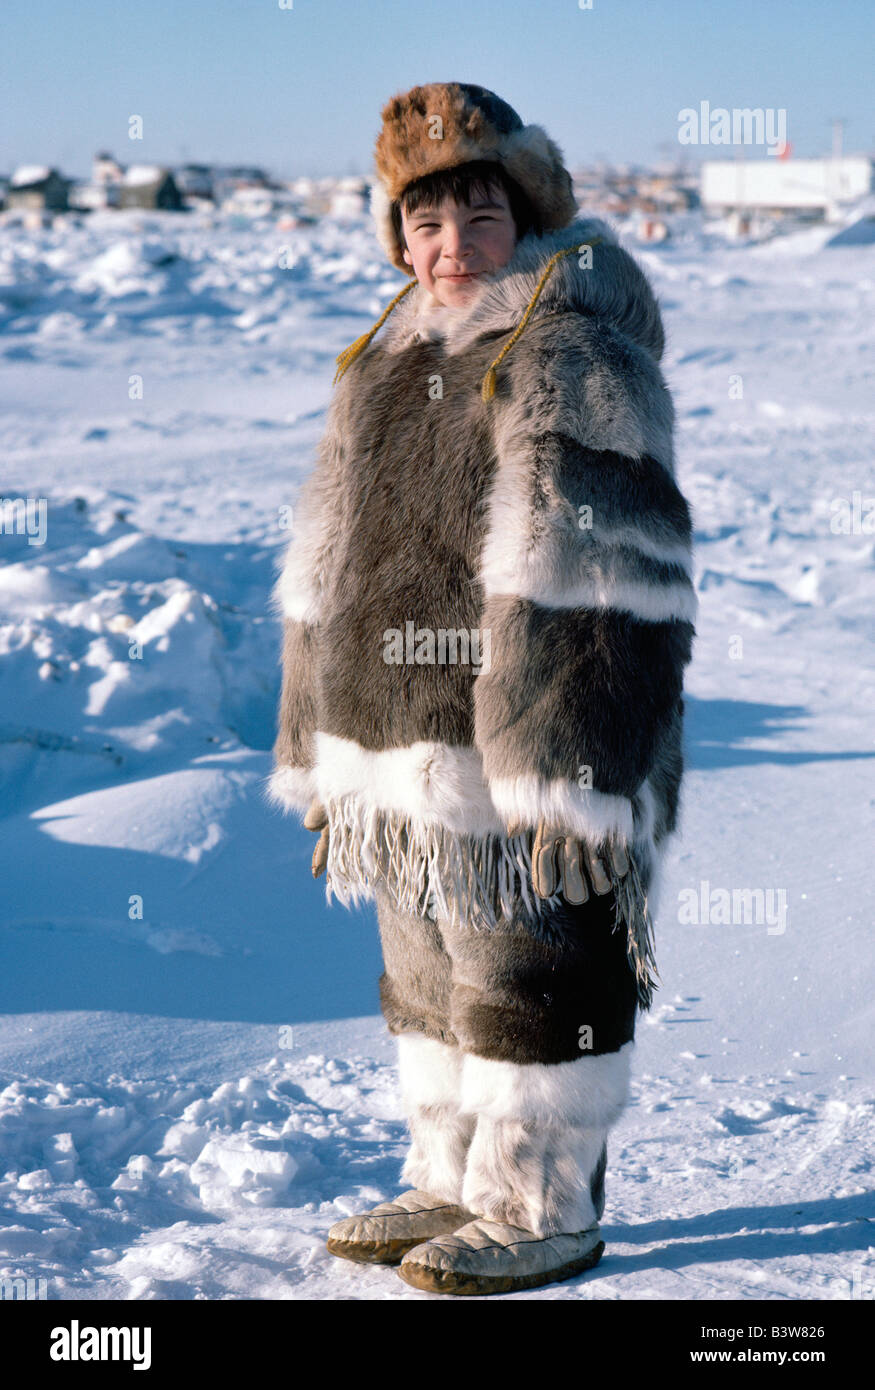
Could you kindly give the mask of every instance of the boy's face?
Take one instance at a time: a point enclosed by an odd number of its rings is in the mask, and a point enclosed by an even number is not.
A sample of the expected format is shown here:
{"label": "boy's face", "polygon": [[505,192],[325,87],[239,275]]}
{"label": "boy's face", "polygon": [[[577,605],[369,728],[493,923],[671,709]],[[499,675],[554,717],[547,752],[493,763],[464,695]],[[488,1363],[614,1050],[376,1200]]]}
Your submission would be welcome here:
{"label": "boy's face", "polygon": [[403,256],[405,262],[413,267],[418,281],[444,305],[455,307],[467,304],[476,293],[484,274],[499,269],[508,262],[516,244],[516,227],[504,189],[496,188],[487,195],[474,194],[470,208],[448,197],[437,207],[422,207],[410,216],[402,207],[402,227],[406,244]]}

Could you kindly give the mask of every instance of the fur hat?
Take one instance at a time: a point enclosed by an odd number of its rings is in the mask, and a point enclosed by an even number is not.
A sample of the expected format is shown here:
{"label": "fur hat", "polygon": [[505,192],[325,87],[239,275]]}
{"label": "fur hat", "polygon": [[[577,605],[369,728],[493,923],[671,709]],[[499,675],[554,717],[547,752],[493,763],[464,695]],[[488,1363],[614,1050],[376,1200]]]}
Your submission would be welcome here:
{"label": "fur hat", "polygon": [[394,265],[411,276],[414,270],[402,258],[403,247],[395,234],[390,207],[411,183],[434,172],[477,160],[490,160],[500,164],[524,191],[536,209],[545,232],[566,226],[577,213],[570,175],[564,166],[561,150],[539,125],[525,125],[515,110],[490,90],[468,83],[432,83],[413,88],[388,100],[382,111],[382,127],[375,145],[376,179],[372,186],[370,204],[378,239]]}

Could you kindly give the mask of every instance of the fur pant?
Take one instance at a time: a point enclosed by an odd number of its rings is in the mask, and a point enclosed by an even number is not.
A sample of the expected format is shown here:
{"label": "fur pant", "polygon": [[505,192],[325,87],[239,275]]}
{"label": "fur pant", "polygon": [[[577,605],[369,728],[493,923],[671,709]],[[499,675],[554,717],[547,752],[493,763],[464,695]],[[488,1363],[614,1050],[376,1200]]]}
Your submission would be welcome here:
{"label": "fur pant", "polygon": [[397,1035],[402,1102],[410,1129],[411,1145],[401,1174],[404,1181],[486,1218],[518,1226],[543,1236],[586,1229],[602,1217],[608,1132],[626,1107],[637,1002],[634,974],[627,960],[625,930],[614,931],[613,896],[593,897],[580,907],[563,904],[537,924],[518,901],[512,916],[492,929],[462,926],[402,912],[378,889],[377,905],[384,964],[380,985],[381,1007],[391,1033]]}

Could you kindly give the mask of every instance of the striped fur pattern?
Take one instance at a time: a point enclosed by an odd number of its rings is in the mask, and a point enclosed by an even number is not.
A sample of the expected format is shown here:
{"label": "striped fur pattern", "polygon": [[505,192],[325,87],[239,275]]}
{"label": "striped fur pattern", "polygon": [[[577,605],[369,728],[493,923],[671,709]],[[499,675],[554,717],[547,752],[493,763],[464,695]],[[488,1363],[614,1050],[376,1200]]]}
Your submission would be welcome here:
{"label": "striped fur pattern", "polygon": [[[676,827],[682,767],[683,671],[690,658],[697,604],[692,575],[690,512],[674,478],[672,401],[658,366],[664,341],[659,311],[644,275],[603,223],[583,220],[545,237],[523,237],[507,266],[487,277],[469,308],[441,319],[416,285],[338,384],[315,469],[303,489],[274,599],[285,628],[279,728],[269,794],[282,807],[302,813],[317,794],[330,816],[327,892],[346,904],[373,897],[376,883],[387,883],[401,909],[489,930],[521,894],[536,926],[552,908],[530,893],[532,831],[542,817],[594,844],[614,840],[631,852],[636,872],[614,885],[644,1008],[653,990],[652,904],[666,842]],[[490,660],[386,659],[387,633],[408,631],[489,634]],[[483,375],[521,318],[549,255],[598,235],[591,264],[570,255],[557,262],[521,336],[501,364],[492,401],[479,396]]]}

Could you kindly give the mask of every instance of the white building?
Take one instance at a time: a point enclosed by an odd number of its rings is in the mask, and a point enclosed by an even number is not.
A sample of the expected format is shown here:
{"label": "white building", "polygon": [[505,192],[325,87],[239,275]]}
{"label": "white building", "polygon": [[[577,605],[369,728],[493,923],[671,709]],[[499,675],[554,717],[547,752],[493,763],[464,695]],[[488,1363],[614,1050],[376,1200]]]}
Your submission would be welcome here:
{"label": "white building", "polygon": [[758,160],[739,159],[704,162],[701,168],[701,201],[705,210],[717,213],[744,212],[782,213],[793,212],[819,213],[829,218],[838,216],[843,208],[869,193],[875,185],[873,160],[864,154],[834,158],[805,159],[769,157]]}

